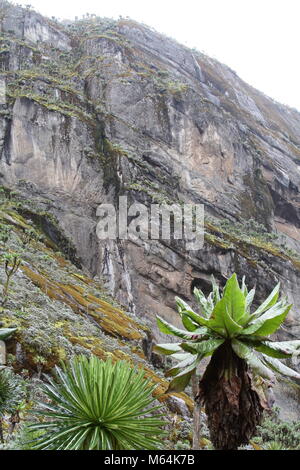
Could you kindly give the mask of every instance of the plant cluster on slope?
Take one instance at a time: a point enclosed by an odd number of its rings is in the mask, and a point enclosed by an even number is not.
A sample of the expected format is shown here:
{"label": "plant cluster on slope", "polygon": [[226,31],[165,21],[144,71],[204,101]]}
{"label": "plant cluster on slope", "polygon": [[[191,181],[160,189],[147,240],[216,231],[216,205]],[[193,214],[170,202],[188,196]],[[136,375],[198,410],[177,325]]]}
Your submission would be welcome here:
{"label": "plant cluster on slope", "polygon": [[212,217],[207,217],[205,221],[208,232],[215,232],[217,239],[224,240],[224,244],[233,247],[239,242],[251,245],[278,255],[282,254],[299,262],[299,254],[288,246],[284,241],[280,241],[278,233],[271,232],[263,225],[252,219],[244,220],[239,222],[235,221],[235,222],[225,219],[220,220]]}
{"label": "plant cluster on slope", "polygon": [[300,422],[296,421],[290,422],[284,421],[279,418],[279,409],[275,408],[271,413],[265,416],[261,424],[257,429],[257,436],[253,438],[253,441],[258,444],[264,449],[273,450],[300,450]]}
{"label": "plant cluster on slope", "polygon": [[25,406],[28,395],[28,385],[23,378],[16,374],[10,368],[0,369],[0,440],[3,444],[5,434],[11,435],[14,431],[16,426],[20,421],[20,412]]}

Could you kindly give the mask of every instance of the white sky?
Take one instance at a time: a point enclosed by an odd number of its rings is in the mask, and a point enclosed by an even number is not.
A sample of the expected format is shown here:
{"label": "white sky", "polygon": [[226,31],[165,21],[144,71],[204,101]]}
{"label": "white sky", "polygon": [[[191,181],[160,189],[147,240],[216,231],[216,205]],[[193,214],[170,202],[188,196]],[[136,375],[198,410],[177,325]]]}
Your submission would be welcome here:
{"label": "white sky", "polygon": [[121,15],[143,22],[163,33],[190,47],[194,47],[226,64],[236,71],[240,77],[253,86],[280,102],[300,110],[300,0],[146,0],[41,0],[15,0],[20,4],[31,4],[36,10],[45,15],[72,19],[76,16],[81,16],[87,12],[102,16],[117,18]]}

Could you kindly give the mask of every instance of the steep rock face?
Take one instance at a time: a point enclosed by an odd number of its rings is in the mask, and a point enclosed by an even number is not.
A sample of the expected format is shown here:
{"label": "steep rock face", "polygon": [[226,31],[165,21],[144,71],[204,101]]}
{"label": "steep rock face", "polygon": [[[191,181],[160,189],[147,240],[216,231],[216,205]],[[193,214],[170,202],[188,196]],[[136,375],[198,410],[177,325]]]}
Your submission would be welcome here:
{"label": "steep rock face", "polygon": [[[245,274],[250,285],[257,283],[258,302],[279,279],[284,291],[295,305],[280,336],[293,338],[299,334],[299,280],[300,214],[299,210],[300,164],[300,115],[296,110],[280,105],[240,80],[232,70],[198,52],[188,49],[144,26],[128,20],[112,21],[91,18],[73,23],[58,24],[28,10],[21,9],[2,2],[1,25],[1,67],[6,89],[6,98],[1,107],[1,184],[14,188],[38,208],[56,215],[61,228],[74,245],[82,266],[90,274],[103,276],[111,292],[121,303],[141,317],[146,316],[152,324],[154,339],[160,338],[154,322],[157,313],[174,322],[178,321],[174,308],[174,296],[179,295],[192,303],[192,287],[196,285],[208,290],[210,274],[214,274],[221,284],[234,270],[241,276]],[[96,209],[100,203],[117,203],[119,195],[127,195],[130,203],[203,203],[207,217],[204,248],[189,252],[181,241],[153,240],[98,240],[96,233]],[[277,233],[277,243],[268,237],[263,229]],[[251,232],[245,221],[256,220]]]}
{"label": "steep rock face", "polygon": [[[154,396],[168,408],[168,412],[180,413],[188,419],[193,406],[192,400],[185,394],[165,394],[168,384],[163,375],[151,362],[151,333],[148,325],[137,317],[121,309],[117,302],[110,296],[100,279],[92,279],[87,276],[58,251],[64,237],[59,238],[60,230],[54,218],[43,213],[31,212],[26,202],[9,191],[0,194],[0,244],[1,260],[4,253],[18,254],[21,264],[10,280],[6,304],[1,306],[1,326],[16,328],[16,333],[7,343],[7,361],[9,366],[31,378],[47,373],[61,360],[67,360],[75,354],[93,354],[104,360],[110,358],[114,361],[125,360],[131,363],[132,367],[143,368],[147,378],[156,385]],[[4,264],[0,264],[0,281],[2,286],[7,280]],[[52,236],[56,233],[57,244],[45,234],[51,225]]]}

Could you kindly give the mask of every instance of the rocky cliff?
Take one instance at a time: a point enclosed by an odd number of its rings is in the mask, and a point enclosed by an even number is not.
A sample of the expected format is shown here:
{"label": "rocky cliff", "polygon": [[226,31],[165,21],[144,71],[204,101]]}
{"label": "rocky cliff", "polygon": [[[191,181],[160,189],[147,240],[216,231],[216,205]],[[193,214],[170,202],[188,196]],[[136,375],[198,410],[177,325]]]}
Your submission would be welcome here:
{"label": "rocky cliff", "polygon": [[[300,258],[300,113],[277,103],[241,80],[234,71],[197,51],[189,49],[147,27],[127,19],[116,21],[91,16],[75,22],[54,22],[28,9],[21,9],[1,0],[0,20],[1,32],[0,64],[2,92],[0,109],[1,185],[14,191],[25,215],[39,214],[44,234],[74,263],[91,277],[99,276],[112,296],[129,311],[150,322],[153,339],[160,337],[155,325],[155,313],[175,322],[174,296],[179,295],[191,303],[194,285],[207,292],[211,273],[222,284],[233,271],[245,276],[249,285],[257,285],[257,302],[279,281],[294,306],[280,337],[294,338],[300,335],[300,297],[298,293]],[[116,203],[121,195],[127,195],[130,203],[199,203],[205,206],[205,244],[202,250],[188,251],[180,241],[154,240],[99,240],[96,235],[97,208],[100,203]],[[43,281],[35,279],[34,283],[43,289]],[[57,229],[53,230],[52,217],[57,221]],[[147,348],[151,350],[151,339],[147,338]]]}

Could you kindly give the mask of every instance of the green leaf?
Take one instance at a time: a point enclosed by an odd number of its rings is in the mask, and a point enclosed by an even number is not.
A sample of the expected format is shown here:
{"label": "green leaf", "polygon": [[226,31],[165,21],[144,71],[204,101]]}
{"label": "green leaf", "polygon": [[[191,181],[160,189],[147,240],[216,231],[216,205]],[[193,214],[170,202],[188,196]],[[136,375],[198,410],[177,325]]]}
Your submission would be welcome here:
{"label": "green leaf", "polygon": [[283,350],[288,351],[289,351],[290,354],[295,354],[293,353],[298,352],[300,355],[300,340],[290,340],[286,341],[282,341],[278,342],[273,341],[268,343],[268,344],[272,345],[273,348],[277,348],[279,349],[283,348]]}
{"label": "green leaf", "polygon": [[286,317],[292,305],[283,304],[279,302],[258,318],[251,322],[243,331],[243,335],[249,335],[255,333],[256,336],[267,336],[273,334],[279,327]]}
{"label": "green leaf", "polygon": [[208,326],[213,330],[225,337],[232,337],[240,333],[244,329],[240,325],[235,322],[229,314],[227,309],[228,305],[224,296],[216,305],[212,313],[211,318],[209,321]]}
{"label": "green leaf", "polygon": [[272,381],[274,380],[274,374],[270,370],[259,358],[253,351],[250,347],[234,338],[232,341],[232,347],[234,351],[239,357],[247,362],[252,370],[253,370],[259,375]]}
{"label": "green leaf", "polygon": [[182,312],[186,314],[195,322],[199,325],[202,326],[206,326],[209,320],[202,317],[191,309],[189,305],[179,297],[175,297],[176,302],[179,310],[180,307],[181,311]]}
{"label": "green leaf", "polygon": [[199,328],[199,325],[195,324],[187,314],[183,313],[181,313],[181,318],[183,325],[186,329],[187,330],[191,332],[197,330],[195,329]]}
{"label": "green leaf", "polygon": [[204,316],[208,319],[210,316],[211,312],[213,308],[213,303],[208,301],[202,291],[196,288],[194,288],[194,292],[193,293],[197,302],[199,305]]}
{"label": "green leaf", "polygon": [[166,393],[176,392],[178,393],[184,391],[187,386],[189,383],[192,376],[194,372],[195,368],[193,370],[182,375],[174,378],[170,383]]}
{"label": "green leaf", "polygon": [[181,392],[185,389],[189,382],[199,363],[202,358],[203,357],[197,357],[191,365],[187,367],[174,378],[170,383],[168,389],[166,393],[175,392]]}
{"label": "green leaf", "polygon": [[159,328],[160,331],[166,334],[170,334],[174,335],[183,339],[196,339],[201,338],[201,336],[207,332],[207,329],[199,328],[193,332],[189,332],[184,330],[179,329],[170,324],[163,319],[161,317],[157,316],[157,324]]}
{"label": "green leaf", "polygon": [[[284,321],[292,306],[293,305],[288,305],[281,314],[274,317],[266,320],[260,329],[256,330],[256,335],[263,336],[267,336],[272,334],[276,332],[276,331],[283,322]],[[263,318],[265,314],[264,314],[259,318]]]}
{"label": "green leaf", "polygon": [[180,348],[180,343],[169,343],[167,344],[158,344],[153,347],[153,351],[156,352],[161,353],[165,355],[171,355],[178,352],[182,351],[181,346]]}
{"label": "green leaf", "polygon": [[278,299],[279,295],[280,283],[278,283],[270,294],[267,298],[258,308],[251,316],[251,320],[257,318],[263,313],[274,305],[275,305]]}
{"label": "green leaf", "polygon": [[187,359],[187,357],[191,354],[186,352],[185,353],[182,349],[181,352],[182,353],[175,353],[172,358],[179,361],[183,361],[183,360]]}
{"label": "green leaf", "polygon": [[3,328],[1,329],[0,330],[0,340],[4,340],[9,338],[17,329],[18,328]]}
{"label": "green leaf", "polygon": [[215,280],[214,276],[212,274],[211,279],[211,280],[213,291],[213,302],[214,306],[220,299],[220,296],[219,287]]}
{"label": "green leaf", "polygon": [[208,312],[211,312],[207,315],[211,316],[210,315],[214,307],[215,303],[214,304],[213,292],[210,292],[210,293],[207,298],[207,307],[206,307]]}
{"label": "green leaf", "polygon": [[189,352],[193,354],[199,354],[203,356],[205,356],[209,355],[215,351],[220,345],[224,343],[225,339],[215,339],[211,339],[205,340],[201,342],[190,343],[190,342],[181,343],[181,345],[182,349]]}
{"label": "green leaf", "polygon": [[246,285],[245,282],[245,276],[243,276],[242,279],[242,284],[241,289],[244,296],[246,298],[248,294],[248,290]]}
{"label": "green leaf", "polygon": [[239,334],[243,329],[243,327],[234,321],[227,309],[227,304],[226,307],[224,314],[224,323],[227,331],[229,335],[229,337],[233,337]]}
{"label": "green leaf", "polygon": [[272,357],[263,356],[263,361],[272,369],[276,372],[289,377],[296,379],[300,379],[300,374],[287,366],[277,359],[271,358]]}
{"label": "green leaf", "polygon": [[185,354],[185,358],[175,366],[168,370],[165,375],[168,377],[169,376],[174,376],[178,375],[181,371],[185,371],[184,370],[195,362],[195,358],[193,354]]}
{"label": "green leaf", "polygon": [[254,346],[256,350],[271,357],[280,358],[284,359],[290,357],[300,354],[300,341],[286,341],[280,342],[262,341],[258,343],[258,344]]}
{"label": "green leaf", "polygon": [[187,330],[188,331],[194,331],[200,326],[192,320],[185,312],[182,306],[177,302],[177,306],[179,314],[181,318],[183,325]]}
{"label": "green leaf", "polygon": [[250,305],[251,307],[255,294],[255,289],[251,289],[247,295],[246,298],[246,311],[249,311],[250,309]]}
{"label": "green leaf", "polygon": [[239,286],[236,274],[233,274],[226,284],[224,289],[224,293],[223,297],[229,317],[237,323],[238,323],[240,319],[244,316],[245,312],[245,297]]}

